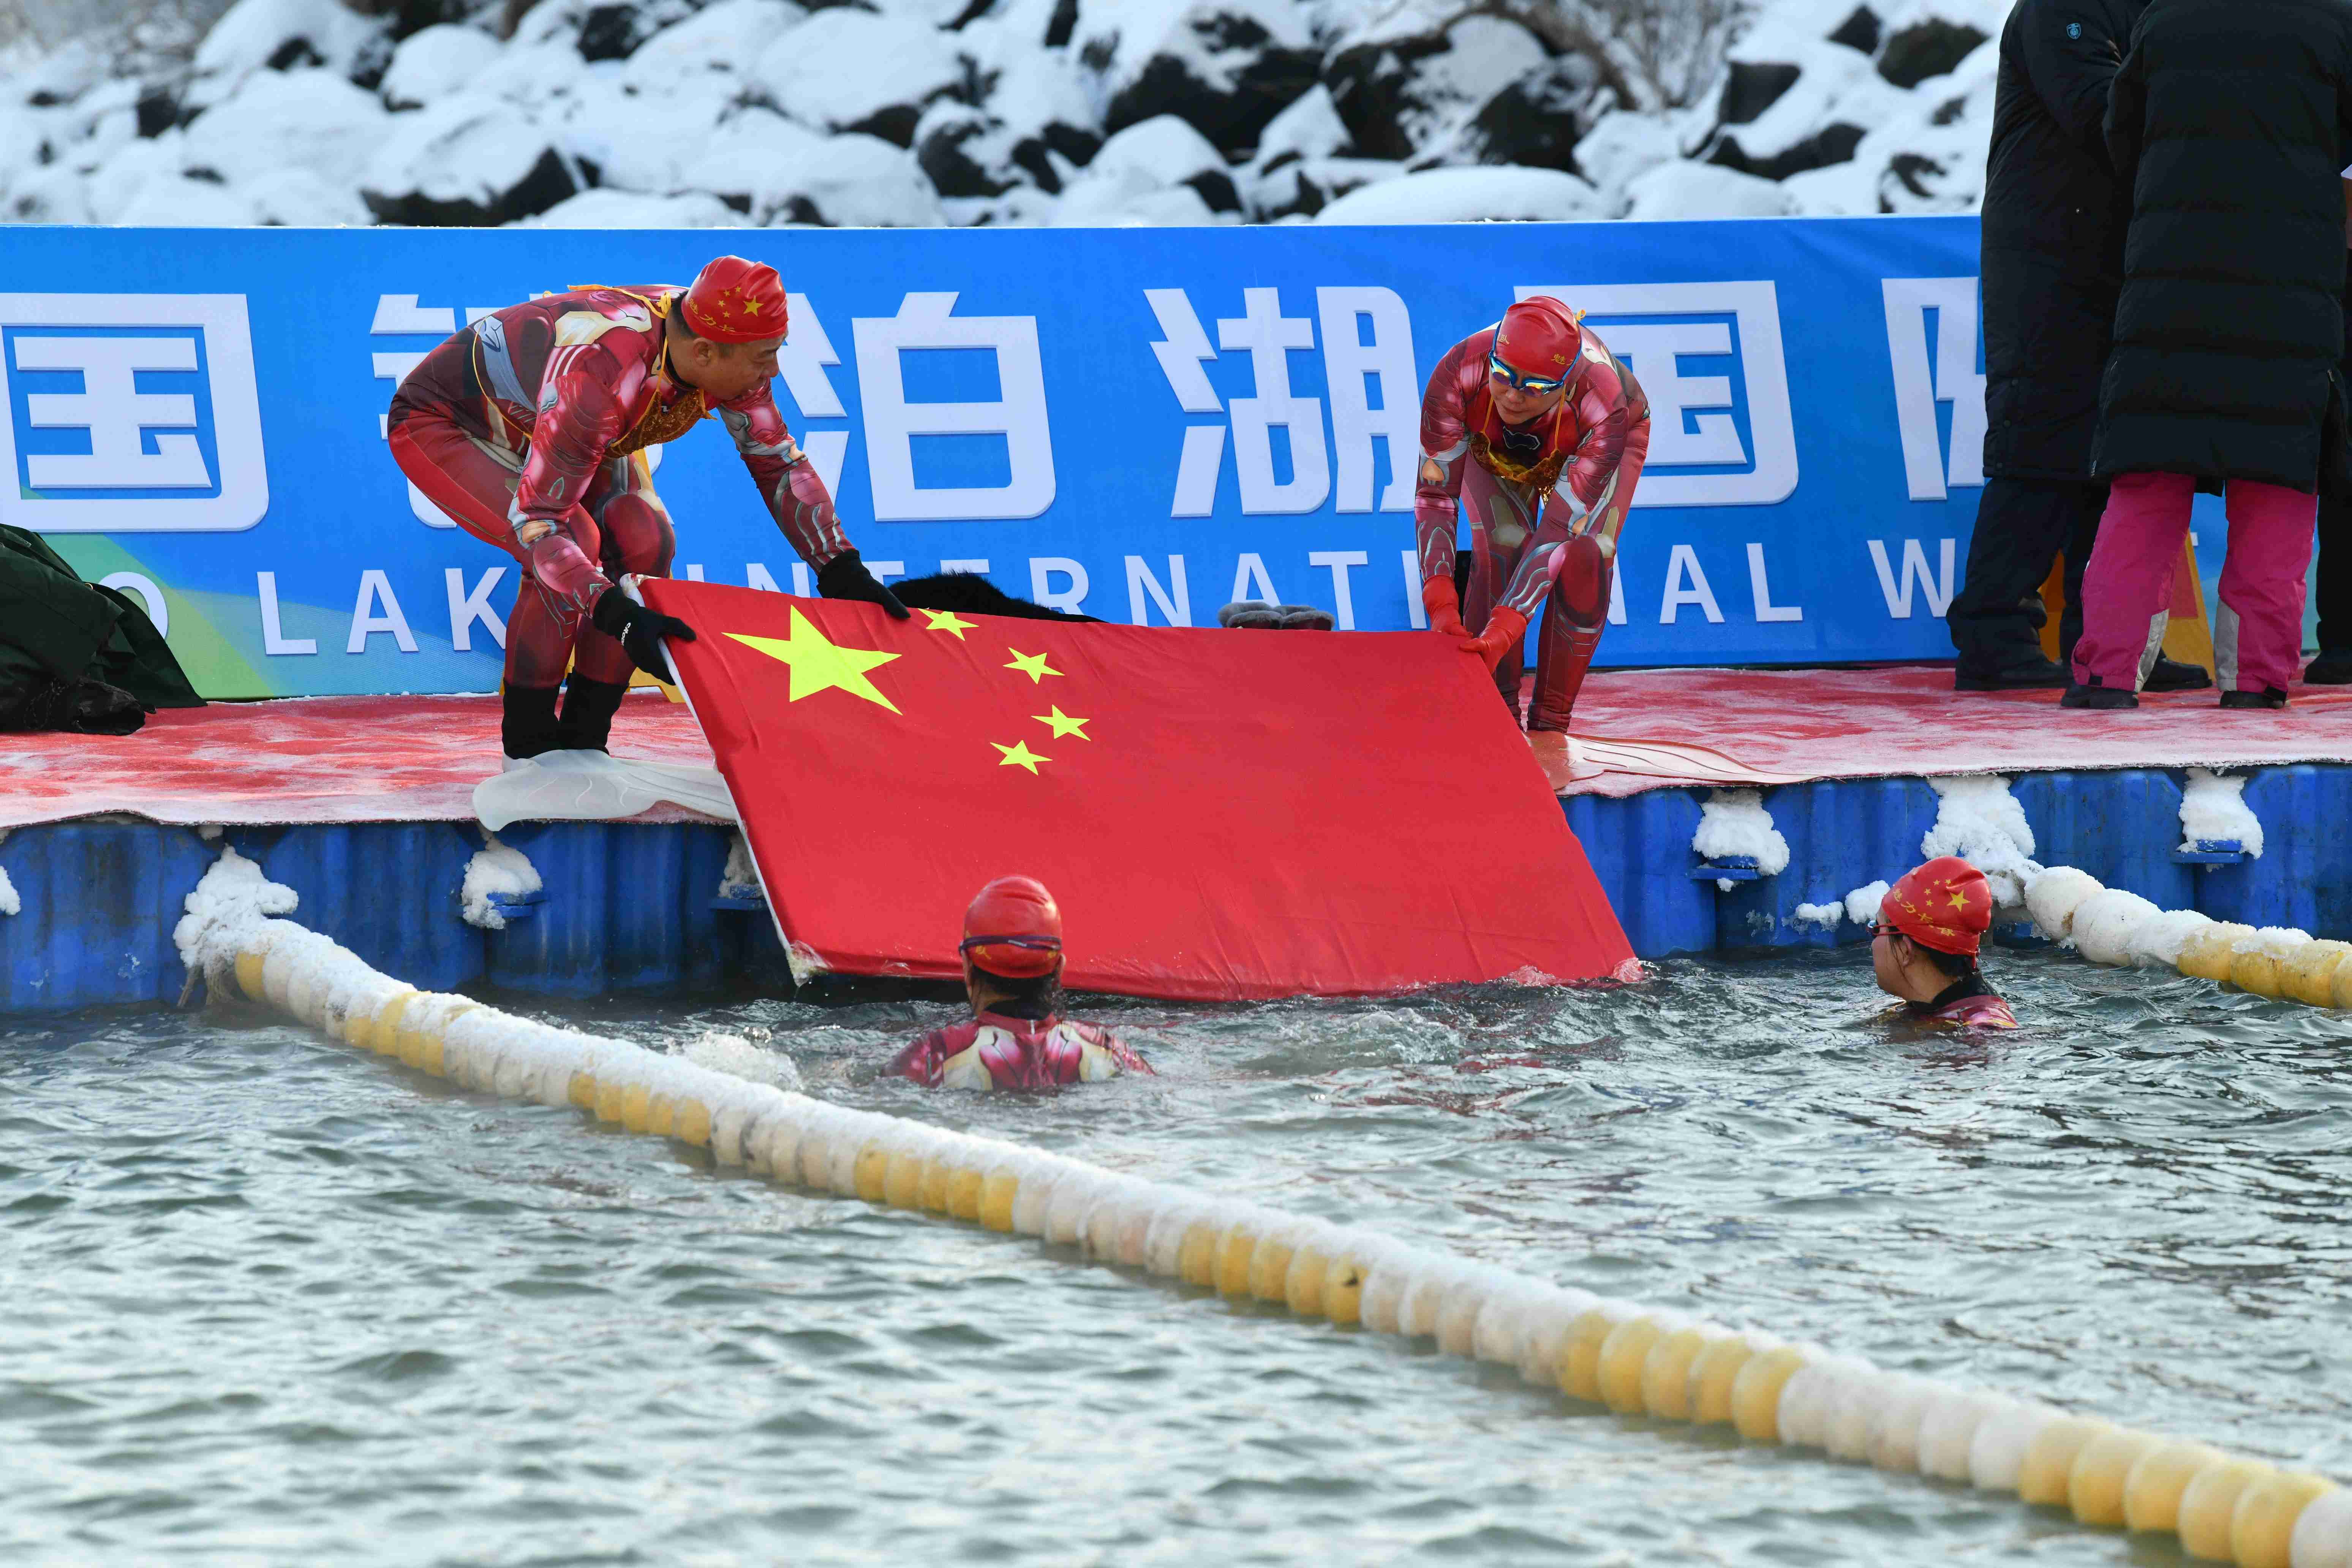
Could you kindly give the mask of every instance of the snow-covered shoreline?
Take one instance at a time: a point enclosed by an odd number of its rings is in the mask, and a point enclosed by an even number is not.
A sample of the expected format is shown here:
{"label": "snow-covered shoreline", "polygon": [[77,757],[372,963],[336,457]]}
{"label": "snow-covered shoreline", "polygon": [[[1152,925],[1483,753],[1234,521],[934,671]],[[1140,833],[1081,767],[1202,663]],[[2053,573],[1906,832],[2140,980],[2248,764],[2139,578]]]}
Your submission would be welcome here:
{"label": "snow-covered shoreline", "polygon": [[580,226],[1189,225],[1702,217],[1974,211],[1980,197],[1995,72],[2000,0],[1905,0],[1884,13],[1858,0],[1768,0],[1695,46],[1688,107],[1622,100],[1654,97],[1599,12],[1452,7],[1423,0],[906,0],[809,9],[790,0],[539,0],[501,40],[497,6],[434,22],[425,5],[372,18],[332,0],[237,0],[181,64],[122,67],[91,38],[43,50],[22,39],[0,53],[0,216],[17,223],[185,226],[429,224]]}

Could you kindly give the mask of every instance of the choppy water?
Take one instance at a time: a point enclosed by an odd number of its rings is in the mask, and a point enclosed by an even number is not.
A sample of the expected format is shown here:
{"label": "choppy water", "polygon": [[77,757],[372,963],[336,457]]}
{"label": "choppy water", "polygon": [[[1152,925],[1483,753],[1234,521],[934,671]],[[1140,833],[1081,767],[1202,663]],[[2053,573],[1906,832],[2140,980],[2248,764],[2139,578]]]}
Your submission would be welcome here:
{"label": "choppy water", "polygon": [[[715,1173],[696,1150],[593,1129],[579,1114],[470,1097],[307,1034],[142,1014],[6,1028],[0,1072],[0,1560],[9,1563],[2175,1563],[2178,1552],[1958,1489],[1573,1406],[1494,1370],[1080,1262],[1070,1251]],[[1388,1229],[1574,1283],[1819,1339],[1891,1366],[1983,1383],[2352,1477],[2350,1019],[2046,955],[1999,963],[2029,1029],[1979,1047],[1885,1023],[1859,953],[1758,964],[1671,964],[1644,988],[1593,995],[1496,988],[1402,1002],[1093,1008],[1144,1042],[1166,1075],[1030,1100],[932,1095],[869,1071],[887,1046],[953,1012],[937,1001],[596,1006],[572,1016],[651,1043],[762,1025],[823,1092],[858,1105],[985,1128],[1125,1168]]]}

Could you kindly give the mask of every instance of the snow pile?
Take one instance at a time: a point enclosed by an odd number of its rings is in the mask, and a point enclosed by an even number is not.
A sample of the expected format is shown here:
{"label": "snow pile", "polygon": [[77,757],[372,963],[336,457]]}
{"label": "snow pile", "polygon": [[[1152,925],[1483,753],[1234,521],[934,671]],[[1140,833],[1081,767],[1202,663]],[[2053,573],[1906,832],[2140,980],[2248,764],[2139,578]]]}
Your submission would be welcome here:
{"label": "snow pile", "polygon": [[2242,798],[2246,776],[2223,776],[2203,768],[2190,768],[2188,773],[2180,811],[2183,837],[2181,850],[2192,851],[2211,844],[2235,841],[2251,858],[2260,858],[2263,848],[2263,827]]}
{"label": "snow pile", "polygon": [[1847,909],[1843,902],[1799,903],[1790,914],[1791,924],[1801,926],[1816,926],[1824,930],[1832,930],[1846,918]]}
{"label": "snow pile", "polygon": [[4,868],[0,868],[0,916],[15,916],[21,913],[22,905],[20,897]]}
{"label": "snow pile", "polygon": [[520,851],[500,844],[493,835],[486,835],[488,843],[468,861],[461,889],[462,914],[466,922],[484,930],[504,930],[507,924],[506,916],[490,901],[493,893],[518,900],[541,890],[543,883],[530,862]]}
{"label": "snow pile", "polygon": [[803,1088],[803,1078],[791,1058],[782,1052],[764,1049],[738,1035],[709,1031],[686,1045],[677,1054],[699,1067],[782,1089],[797,1091]]}
{"label": "snow pile", "polygon": [[728,857],[716,896],[723,900],[755,899],[763,895],[757,869],[746,840],[740,831],[730,837]]}
{"label": "snow pile", "polygon": [[1605,11],[1534,8],[1515,17],[1429,0],[877,0],[854,6],[761,0],[553,0],[357,7],[330,0],[237,0],[184,60],[88,37],[0,53],[0,218],[17,222],[173,225],[1107,225],[1300,221],[1370,224],[1489,219],[1684,218],[1975,210],[1981,195],[2003,0],[1757,0],[1726,30],[1692,31],[1670,10],[1608,34]]}
{"label": "snow pile", "polygon": [[173,941],[184,965],[193,971],[203,967],[209,958],[250,945],[269,917],[291,913],[299,902],[292,889],[268,880],[258,865],[238,855],[234,848],[226,848],[185,900],[184,915],[174,927]]}
{"label": "snow pile", "polygon": [[2013,910],[2024,900],[2024,886],[2043,868],[2032,859],[2036,843],[2021,805],[2011,793],[2008,780],[1996,774],[1927,779],[1939,798],[1937,820],[1922,839],[1922,854],[1929,858],[1957,855],[1985,873],[1997,910]]}
{"label": "snow pile", "polygon": [[1874,925],[1879,921],[1884,899],[1891,889],[1891,884],[1882,879],[1850,891],[1844,901],[1845,917],[1853,923],[1865,927]]}
{"label": "snow pile", "polygon": [[1700,820],[1692,847],[1705,860],[1718,861],[1736,857],[1753,858],[1759,872],[1769,876],[1785,870],[1791,857],[1786,839],[1775,827],[1756,790],[1714,790],[1702,805]]}

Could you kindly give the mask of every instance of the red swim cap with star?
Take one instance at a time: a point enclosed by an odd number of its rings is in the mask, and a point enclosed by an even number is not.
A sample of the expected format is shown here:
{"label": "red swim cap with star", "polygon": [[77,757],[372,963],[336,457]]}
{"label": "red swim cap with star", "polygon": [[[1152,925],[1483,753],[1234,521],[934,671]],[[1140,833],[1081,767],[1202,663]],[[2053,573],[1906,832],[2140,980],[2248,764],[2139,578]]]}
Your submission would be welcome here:
{"label": "red swim cap with star", "polygon": [[787,297],[779,276],[773,268],[733,256],[722,256],[706,265],[687,292],[681,309],[685,321],[698,336],[722,343],[739,343],[783,339],[787,333]]}
{"label": "red swim cap with star", "polygon": [[1980,870],[1959,858],[1947,856],[1933,859],[1913,869],[1897,881],[1882,900],[1881,918],[1923,945],[1948,954],[1974,957],[1979,952],[1981,940],[1991,925],[1992,898],[1987,879]]}

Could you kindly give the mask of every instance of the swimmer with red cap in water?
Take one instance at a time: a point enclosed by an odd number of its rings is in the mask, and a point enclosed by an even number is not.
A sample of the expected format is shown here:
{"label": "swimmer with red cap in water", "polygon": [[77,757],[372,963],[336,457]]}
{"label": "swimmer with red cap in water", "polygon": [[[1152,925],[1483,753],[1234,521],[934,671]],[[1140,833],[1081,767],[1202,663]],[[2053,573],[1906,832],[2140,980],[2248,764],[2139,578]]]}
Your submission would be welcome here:
{"label": "swimmer with red cap in water", "polygon": [[865,600],[904,620],[909,613],[866,569],[841,527],[824,482],[789,434],[769,390],[788,331],[788,296],[773,268],[728,255],[707,264],[691,286],[584,287],[533,300],[474,321],[430,353],[400,384],[389,413],[392,456],[415,489],[467,531],[514,557],[524,574],[507,625],[502,732],[504,754],[518,761],[557,750],[603,750],[633,667],[670,680],[659,639],[696,640],[692,627],[613,590],[623,575],[667,576],[676,544],[670,518],[653,489],[644,449],[677,438],[712,413],[723,423],[780,531],[813,569],[822,596]]}
{"label": "swimmer with red cap in water", "polygon": [[[1544,615],[1537,682],[1527,722],[1530,731],[1563,731],[1607,621],[1612,558],[1650,445],[1650,405],[1636,378],[1569,306],[1546,295],[1513,305],[1498,322],[1459,342],[1441,359],[1426,387],[1422,416],[1422,454],[1414,510],[1423,599],[1431,628],[1483,658],[1515,719],[1518,710],[1522,640],[1532,617]],[[1456,589],[1456,531],[1467,521],[1475,552],[1465,591]]]}
{"label": "swimmer with red cap in water", "polygon": [[1050,892],[1034,879],[1010,875],[982,888],[967,910],[961,946],[973,1019],[925,1034],[898,1054],[884,1071],[935,1088],[1034,1089],[1153,1070],[1146,1060],[1107,1030],[1057,1016],[1064,957],[1062,916]]}
{"label": "swimmer with red cap in water", "polygon": [[1991,925],[1992,896],[1984,873],[1963,859],[1948,856],[1930,860],[1905,875],[1884,897],[1872,948],[1874,973],[1882,989],[1907,1003],[1910,1013],[1923,1018],[1970,1027],[2006,1029],[2019,1026],[2010,1006],[1988,985],[1977,963],[1981,940]]}

